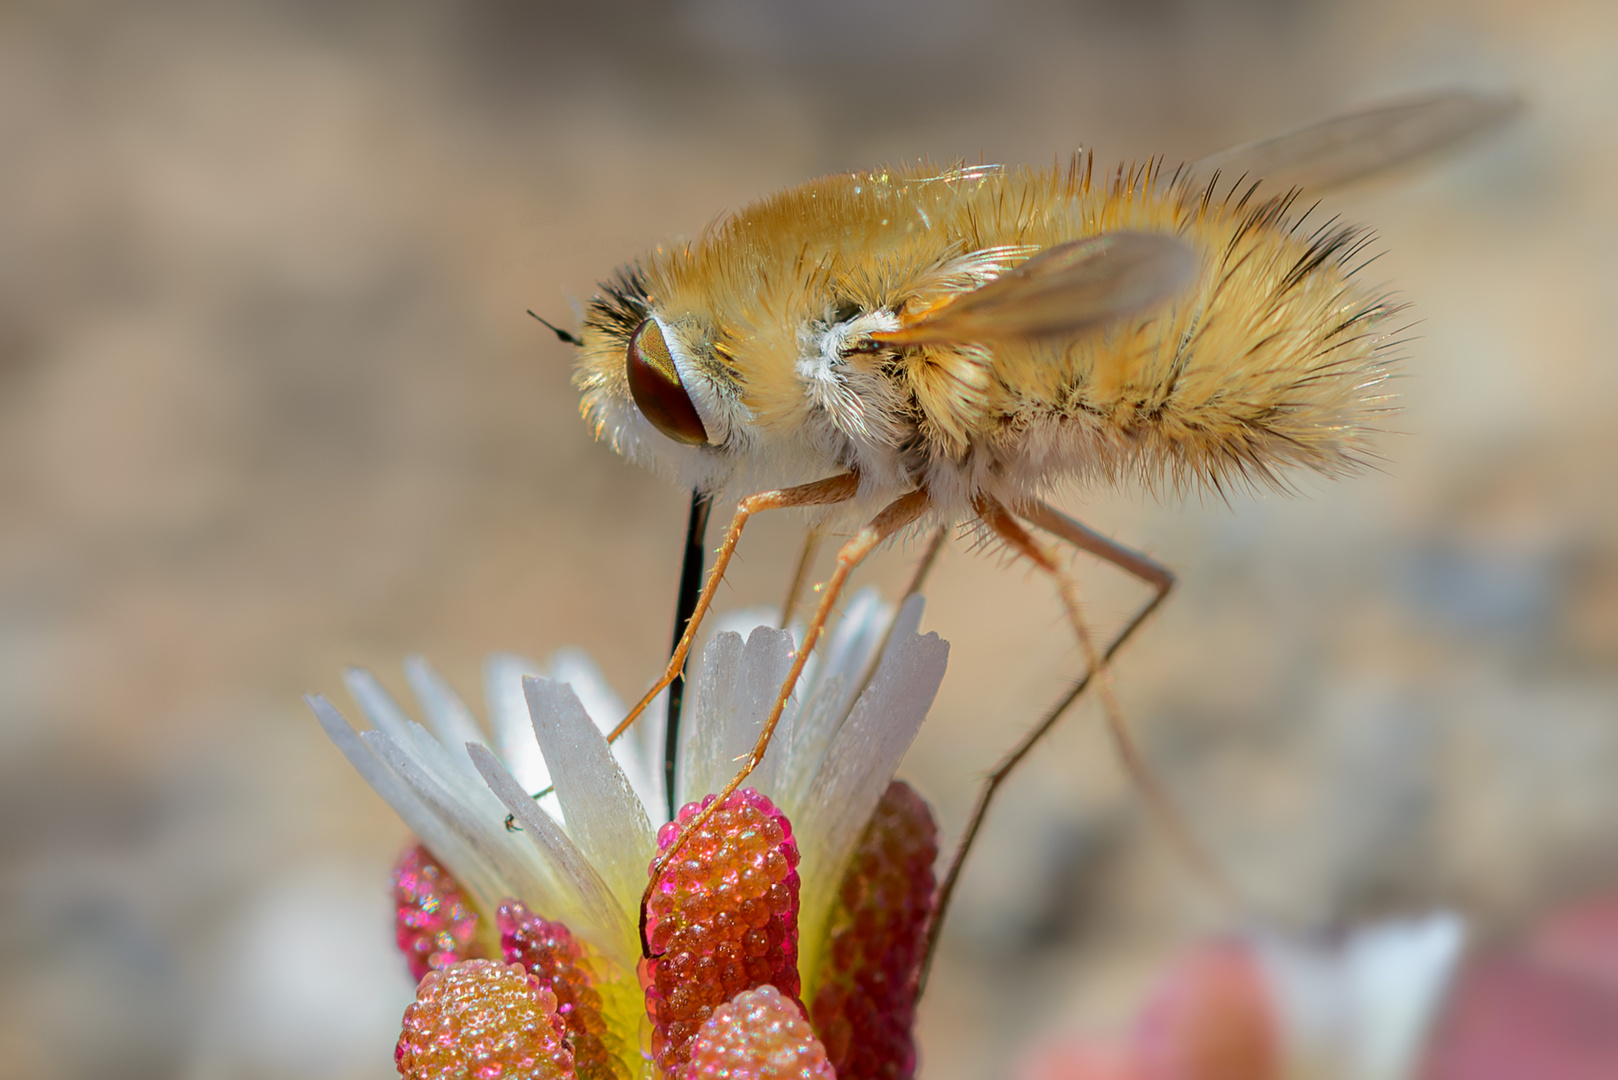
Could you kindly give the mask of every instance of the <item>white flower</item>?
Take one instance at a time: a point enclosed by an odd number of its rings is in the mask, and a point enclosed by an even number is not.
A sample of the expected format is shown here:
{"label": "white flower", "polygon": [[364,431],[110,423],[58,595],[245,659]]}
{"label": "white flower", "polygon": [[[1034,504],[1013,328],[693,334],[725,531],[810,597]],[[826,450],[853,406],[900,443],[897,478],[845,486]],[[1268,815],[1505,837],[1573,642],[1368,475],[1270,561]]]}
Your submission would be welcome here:
{"label": "white flower", "polygon": [[1301,1080],[1330,1077],[1345,1080],[1407,1080],[1416,1075],[1419,1059],[1462,952],[1465,939],[1464,921],[1453,913],[1441,912],[1422,918],[1375,923],[1359,928],[1337,943],[1326,946],[1272,933],[1254,934],[1254,949],[1275,1001],[1281,1035],[1284,1076]]}
{"label": "white flower", "polygon": [[[427,725],[419,725],[363,670],[350,671],[346,682],[372,726],[359,733],[321,696],[308,699],[324,729],[353,764],[487,913],[509,897],[566,926],[611,964],[628,1002],[639,957],[638,912],[659,825],[668,819],[662,772],[662,708],[655,702],[630,733],[610,747],[603,736],[626,712],[587,656],[566,650],[541,667],[506,655],[490,659],[484,683],[491,731],[487,732],[440,676],[419,658],[407,662],[406,673]],[[934,634],[919,635],[922,597],[912,596],[896,614],[868,589],[857,596],[806,670],[761,767],[747,780],[789,817],[800,853],[799,969],[810,992],[844,866],[933,701],[944,672],[949,647]],[[724,786],[752,744],[793,659],[794,641],[788,632],[760,626],[747,637],[720,631],[707,645],[696,677],[677,770],[678,804],[693,801]],[[535,803],[530,794],[552,784],[555,795]],[[514,833],[504,826],[509,813],[522,827]]]}
{"label": "white flower", "polygon": [[1061,1039],[1041,1047],[1027,1057],[1015,1075],[1024,1080],[1098,1080],[1102,1077],[1177,1077],[1194,1080],[1240,1076],[1247,1080],[1412,1080],[1420,1074],[1427,1039],[1461,955],[1466,930],[1459,916],[1441,911],[1423,918],[1374,923],[1330,939],[1268,929],[1197,945],[1180,956],[1159,981],[1127,1040]]}

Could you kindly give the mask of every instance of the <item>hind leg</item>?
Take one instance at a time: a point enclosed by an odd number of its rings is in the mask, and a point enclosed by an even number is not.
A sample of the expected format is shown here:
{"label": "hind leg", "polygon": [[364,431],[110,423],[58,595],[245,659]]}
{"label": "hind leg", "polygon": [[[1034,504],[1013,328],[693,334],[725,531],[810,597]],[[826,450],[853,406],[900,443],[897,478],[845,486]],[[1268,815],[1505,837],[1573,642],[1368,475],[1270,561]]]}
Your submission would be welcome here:
{"label": "hind leg", "polygon": [[1079,605],[1077,582],[1049,551],[998,501],[983,497],[976,507],[980,520],[998,538],[1052,579],[1087,662],[1087,672],[996,765],[986,778],[942,884],[927,945],[923,984],[937,944],[943,921],[966,858],[1001,785],[1077,699],[1093,684],[1097,683],[1110,736],[1125,767],[1189,863],[1223,895],[1231,892],[1217,869],[1198,844],[1146,766],[1125,723],[1112,689],[1108,664],[1124,644],[1162,603],[1175,583],[1170,569],[1105,537],[1040,501],[1020,515],[1028,522],[1066,542],[1134,576],[1153,588],[1153,595],[1102,650],[1097,649]]}

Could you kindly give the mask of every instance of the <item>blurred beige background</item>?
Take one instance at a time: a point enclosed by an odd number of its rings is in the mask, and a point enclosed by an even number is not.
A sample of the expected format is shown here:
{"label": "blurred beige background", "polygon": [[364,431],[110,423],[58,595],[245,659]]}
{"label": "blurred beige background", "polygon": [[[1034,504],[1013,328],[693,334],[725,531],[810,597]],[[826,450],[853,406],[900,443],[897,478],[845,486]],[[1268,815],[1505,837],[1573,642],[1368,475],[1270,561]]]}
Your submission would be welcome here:
{"label": "blurred beige background", "polygon": [[[1092,145],[1101,160],[1196,156],[1381,96],[1464,79],[1520,88],[1531,108],[1514,130],[1453,160],[1333,204],[1378,228],[1387,253],[1368,273],[1401,287],[1420,315],[1385,470],[1280,496],[1160,503],[1136,492],[1071,492],[1068,506],[1180,571],[1183,588],[1121,663],[1118,685],[1152,760],[1229,872],[1274,916],[1308,928],[1451,903],[1499,934],[1546,902],[1618,881],[1618,358],[1609,317],[1618,288],[1618,8],[1609,3],[1283,0],[817,0],[541,3],[60,2],[0,6],[0,1077],[385,1078],[409,983],[392,949],[384,879],[404,832],[321,736],[298,696],[316,688],[343,704],[341,666],[363,662],[402,690],[398,661],[422,651],[474,698],[485,652],[586,646],[627,694],[649,680],[666,645],[686,497],[590,442],[568,383],[569,352],[522,311],[561,321],[616,264],[745,200],[812,174],[919,157],[1042,163]],[[1022,776],[976,854],[922,1018],[924,1074],[937,1080],[999,1075],[1018,1046],[1050,1033],[1123,1023],[1159,960],[1194,935],[1240,925],[1168,853],[1082,710]],[[1078,662],[1043,583],[954,547],[936,578],[927,624],[954,643],[949,679],[905,771],[955,829],[975,776],[1056,693]],[[796,538],[790,522],[763,523],[746,543],[730,601],[776,602]],[[1081,563],[1097,619],[1123,617],[1140,590]],[[896,589],[907,569],[894,552],[865,576]]]}

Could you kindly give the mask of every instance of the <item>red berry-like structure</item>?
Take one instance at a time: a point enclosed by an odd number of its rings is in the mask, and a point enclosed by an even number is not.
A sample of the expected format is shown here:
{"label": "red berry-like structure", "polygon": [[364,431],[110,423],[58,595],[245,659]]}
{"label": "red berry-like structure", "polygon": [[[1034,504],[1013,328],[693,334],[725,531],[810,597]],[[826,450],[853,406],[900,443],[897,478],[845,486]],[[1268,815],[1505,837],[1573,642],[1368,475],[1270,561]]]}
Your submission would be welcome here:
{"label": "red berry-like structure", "polygon": [[565,1043],[555,995],[519,966],[479,959],[428,972],[418,985],[416,1001],[406,1009],[395,1056],[398,1073],[405,1080],[567,1080],[575,1076],[572,1054]]}
{"label": "red berry-like structure", "polygon": [[602,1010],[602,998],[594,987],[594,978],[586,947],[560,922],[548,921],[531,912],[520,901],[508,900],[499,906],[496,915],[504,961],[522,965],[540,986],[553,993],[580,1080],[628,1080],[631,1071],[614,1051],[614,1043]]}
{"label": "red berry-like structure", "polygon": [[911,1080],[917,1061],[912,1030],[921,964],[934,908],[934,862],[938,853],[936,824],[925,801],[905,783],[894,780],[884,794],[846,870],[830,923],[830,934],[811,1014],[839,1080]]}
{"label": "red berry-like structure", "polygon": [[[721,1006],[740,993],[770,984],[803,1016],[797,967],[797,924],[799,900],[798,852],[786,817],[767,798],[750,788],[732,794],[707,822],[687,839],[658,880],[649,905],[647,931],[653,957],[641,967],[647,1010],[653,1024],[652,1052],[656,1065],[670,1075],[681,1072],[697,1029]],[[715,801],[711,794],[702,802],[689,804],[659,832],[659,852],[667,851],[682,827]]]}
{"label": "red berry-like structure", "polygon": [[435,860],[425,847],[417,844],[405,851],[392,870],[392,890],[396,908],[396,940],[408,963],[412,976],[418,981],[431,970],[450,966],[462,960],[482,957],[484,953],[476,937],[478,916],[449,872]]}
{"label": "red berry-like structure", "polygon": [[680,1080],[838,1080],[821,1044],[802,1015],[798,1005],[782,996],[772,985],[743,992],[719,1008],[702,1024],[690,1045],[688,1062]]}

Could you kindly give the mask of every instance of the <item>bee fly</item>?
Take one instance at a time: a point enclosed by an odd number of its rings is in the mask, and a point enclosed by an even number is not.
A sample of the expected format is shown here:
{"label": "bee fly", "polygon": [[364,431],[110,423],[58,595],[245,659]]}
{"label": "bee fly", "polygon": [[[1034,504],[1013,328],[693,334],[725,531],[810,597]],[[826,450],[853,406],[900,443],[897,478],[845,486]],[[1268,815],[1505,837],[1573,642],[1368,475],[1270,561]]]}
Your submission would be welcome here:
{"label": "bee fly", "polygon": [[[1097,683],[1112,739],[1156,808],[1164,807],[1130,741],[1106,677],[1108,660],[1169,593],[1172,572],[1055,510],[1042,496],[1060,482],[1189,486],[1271,483],[1294,466],[1334,475],[1359,463],[1390,398],[1385,388],[1399,306],[1355,277],[1369,241],[1364,230],[1332,220],[1316,226],[1299,198],[1400,164],[1493,126],[1515,109],[1512,99],[1455,90],[1376,106],[1164,172],[1158,161],[1097,176],[1089,152],[1051,171],[981,166],[881,170],[815,179],[741,208],[690,242],[658,248],[605,283],[586,311],[580,346],[575,379],[597,436],[631,459],[661,467],[695,491],[690,545],[699,545],[709,495],[729,487],[752,492],[739,502],[700,593],[698,551],[667,670],[610,736],[616,739],[678,675],[749,518],[763,510],[860,507],[866,523],[842,547],[752,755],[712,805],[717,808],[762,760],[777,722],[848,576],[871,551],[905,529],[969,524],[1029,561],[1054,582],[1087,663],[1087,673],[989,775],[941,890],[933,939],[965,855],[999,784],[1088,684]],[[1105,647],[1096,645],[1081,615],[1074,578],[1034,530],[1110,563],[1150,585],[1154,595]],[[698,815],[659,859],[668,863],[707,814]]]}

